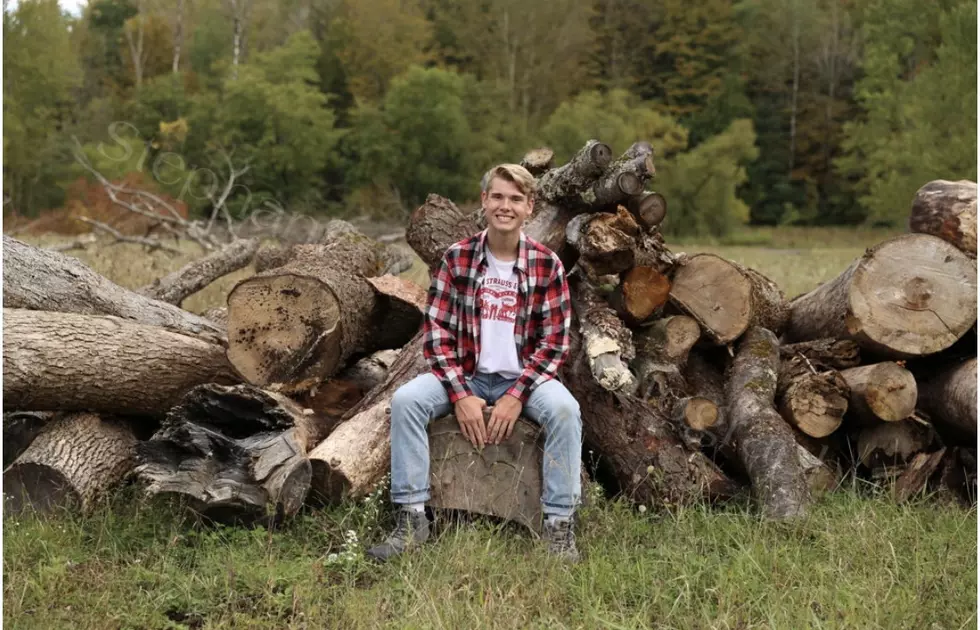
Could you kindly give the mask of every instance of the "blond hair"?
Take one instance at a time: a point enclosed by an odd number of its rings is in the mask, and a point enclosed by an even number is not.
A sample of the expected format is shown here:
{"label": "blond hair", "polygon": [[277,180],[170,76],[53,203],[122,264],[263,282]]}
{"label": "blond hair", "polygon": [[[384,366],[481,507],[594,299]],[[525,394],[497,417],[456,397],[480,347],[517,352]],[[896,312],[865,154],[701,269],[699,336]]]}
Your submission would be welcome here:
{"label": "blond hair", "polygon": [[484,176],[481,182],[481,188],[483,192],[487,192],[494,178],[499,178],[511,182],[525,195],[530,199],[534,199],[535,189],[535,179],[527,169],[517,164],[500,164],[490,169]]}

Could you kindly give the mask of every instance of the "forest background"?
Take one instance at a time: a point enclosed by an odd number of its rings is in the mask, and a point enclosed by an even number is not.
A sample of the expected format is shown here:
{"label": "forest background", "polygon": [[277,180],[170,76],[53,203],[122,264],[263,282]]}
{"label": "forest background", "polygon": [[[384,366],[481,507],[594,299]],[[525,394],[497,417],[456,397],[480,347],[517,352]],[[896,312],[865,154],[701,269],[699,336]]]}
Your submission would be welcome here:
{"label": "forest background", "polygon": [[670,235],[723,236],[743,225],[904,224],[915,189],[933,179],[977,179],[977,5],[975,0],[551,0],[91,0],[72,16],[52,0],[3,1],[3,204],[8,220],[84,203],[93,186],[76,157],[82,154],[105,177],[153,188],[182,202],[190,213],[206,213],[234,170],[238,175],[227,206],[239,216],[270,206],[330,216],[368,215],[400,222],[431,192],[465,203],[478,198],[482,172],[498,161],[517,161],[527,149],[547,144],[564,161],[589,138],[599,138],[619,153],[640,138],[654,145],[657,175],[651,186],[668,199],[666,230]]}

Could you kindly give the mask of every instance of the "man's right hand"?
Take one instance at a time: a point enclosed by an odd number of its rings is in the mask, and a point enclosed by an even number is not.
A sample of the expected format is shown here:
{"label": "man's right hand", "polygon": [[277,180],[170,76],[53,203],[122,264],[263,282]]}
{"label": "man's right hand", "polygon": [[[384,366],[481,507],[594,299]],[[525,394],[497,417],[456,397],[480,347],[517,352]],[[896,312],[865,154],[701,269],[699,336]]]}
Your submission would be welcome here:
{"label": "man's right hand", "polygon": [[487,437],[483,410],[486,406],[486,401],[474,395],[470,395],[456,401],[454,408],[456,418],[463,434],[474,446],[481,448],[485,445]]}

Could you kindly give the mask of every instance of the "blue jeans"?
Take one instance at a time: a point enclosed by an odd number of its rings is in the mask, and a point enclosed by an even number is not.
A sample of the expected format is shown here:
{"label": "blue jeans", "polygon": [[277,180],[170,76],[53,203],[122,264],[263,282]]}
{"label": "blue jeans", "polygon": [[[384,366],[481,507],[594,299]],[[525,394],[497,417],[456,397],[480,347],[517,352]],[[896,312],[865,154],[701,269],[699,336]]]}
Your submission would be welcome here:
{"label": "blue jeans", "polygon": [[[415,378],[398,389],[391,400],[391,498],[395,504],[423,503],[430,499],[430,459],[427,426],[431,420],[451,413],[453,409],[446,391],[435,375],[430,372]],[[541,426],[545,435],[543,466],[542,512],[546,515],[568,517],[573,514],[581,495],[581,460],[582,428],[579,404],[563,384],[553,378],[533,390],[521,413]],[[510,388],[514,381],[495,374],[478,373],[466,380],[474,394],[492,405]]]}

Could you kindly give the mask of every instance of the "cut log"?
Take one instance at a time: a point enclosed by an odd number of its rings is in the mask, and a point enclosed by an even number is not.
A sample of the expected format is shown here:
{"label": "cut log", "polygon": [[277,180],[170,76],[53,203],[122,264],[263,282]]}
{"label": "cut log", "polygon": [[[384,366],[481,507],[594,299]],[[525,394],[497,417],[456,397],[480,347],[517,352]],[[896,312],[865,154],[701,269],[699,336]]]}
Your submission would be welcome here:
{"label": "cut log", "polygon": [[690,450],[678,437],[667,417],[658,410],[638,398],[604,389],[597,383],[588,364],[581,334],[574,326],[571,335],[571,356],[561,369],[563,382],[580,404],[583,423],[583,436],[586,447],[599,454],[600,466],[607,467],[617,482],[620,493],[635,503],[656,506],[729,498],[738,491],[738,487],[702,453]]}
{"label": "cut log", "polygon": [[942,238],[973,258],[977,256],[977,183],[967,180],[954,181],[936,180],[923,185],[917,192],[912,204],[908,227],[911,232],[929,234]]}
{"label": "cut log", "polygon": [[787,316],[786,305],[781,291],[773,282],[758,272],[711,254],[697,254],[679,263],[672,279],[671,302],[696,320],[707,338],[717,345],[726,345],[736,340],[752,325],[761,326],[778,334],[785,324]]}
{"label": "cut log", "polygon": [[151,299],[117,285],[93,271],[77,259],[60,253],[39,249],[4,235],[3,240],[3,308],[12,308],[93,315],[109,315],[215,342],[224,341],[224,330],[212,322],[167,303]]}
{"label": "cut log", "polygon": [[780,346],[780,354],[784,363],[795,358],[802,359],[804,363],[816,371],[841,370],[859,366],[861,362],[860,348],[856,343],[850,340],[820,339],[814,341],[791,344],[784,344]]}
{"label": "cut log", "polygon": [[618,274],[626,271],[633,267],[635,259],[635,239],[639,232],[639,227],[629,213],[624,210],[617,213],[594,213],[577,215],[570,220],[566,227],[566,241],[579,252],[578,264],[593,280],[603,275]]}
{"label": "cut log", "polygon": [[864,423],[891,422],[901,421],[911,416],[915,409],[917,397],[917,385],[911,372],[894,362],[884,362],[842,370],[841,374],[850,389],[849,408],[856,419]]}
{"label": "cut log", "polygon": [[659,226],[663,221],[667,212],[667,204],[665,199],[660,193],[653,192],[631,196],[626,205],[630,212],[634,214],[641,225],[647,230],[651,230]]}
{"label": "cut log", "polygon": [[800,351],[788,355],[781,348],[780,353],[782,358],[776,393],[777,408],[784,419],[805,434],[817,438],[826,437],[839,427],[848,408],[849,388],[846,381],[836,369],[825,370],[823,364],[818,362],[820,370]]}
{"label": "cut log", "polygon": [[547,200],[559,204],[563,201],[576,196],[590,188],[611,162],[612,154],[610,147],[596,140],[590,140],[571,159],[567,164],[548,171],[541,176],[537,183],[537,198]]}
{"label": "cut log", "polygon": [[365,279],[374,291],[376,302],[370,327],[373,331],[370,343],[371,348],[390,349],[399,348],[416,334],[422,325],[427,296],[427,291],[414,282],[391,275],[384,275]]}
{"label": "cut log", "polygon": [[14,411],[3,413],[3,420],[2,447],[3,453],[3,469],[8,466],[27,449],[34,440],[56,417],[55,412],[28,412]]}
{"label": "cut log", "polygon": [[699,397],[685,397],[677,400],[673,406],[673,420],[675,424],[682,424],[695,431],[704,431],[716,424],[719,416],[718,406],[712,401]]}
{"label": "cut log", "polygon": [[337,422],[372,389],[383,381],[388,371],[399,354],[399,350],[388,349],[374,353],[360,360],[323,384],[315,390],[297,398],[297,402],[303,407],[312,409],[319,416],[335,419]]}
{"label": "cut log", "polygon": [[929,480],[938,469],[946,452],[945,447],[931,453],[919,453],[914,456],[906,468],[897,479],[893,488],[893,494],[897,503],[904,503],[914,496],[920,494],[926,487]]}
{"label": "cut log", "polygon": [[949,347],[973,325],[977,318],[977,278],[976,263],[952,245],[936,237],[923,234],[909,234],[886,241],[869,250],[838,277],[790,302],[791,316],[786,332],[787,341],[803,341],[821,338],[852,339],[865,349],[887,358],[907,358],[935,353]]}
{"label": "cut log", "polygon": [[140,289],[139,293],[147,297],[180,306],[184,299],[204,288],[219,278],[248,265],[258,250],[259,241],[252,239],[240,239],[203,258],[196,260]]}
{"label": "cut log", "polygon": [[[451,414],[432,421],[428,428],[431,463],[430,468],[430,483],[431,499],[427,505],[437,509],[452,509],[488,515],[517,522],[535,532],[540,532],[542,519],[541,504],[543,441],[542,431],[538,425],[522,417],[516,421],[511,438],[499,444],[489,444],[479,450],[475,449],[462,434],[455,416]],[[485,420],[489,420],[490,408],[485,408]]]}
{"label": "cut log", "polygon": [[569,278],[573,306],[583,337],[582,349],[597,383],[606,390],[630,393],[635,392],[636,380],[627,366],[635,355],[631,332],[616,315],[602,298],[590,280],[577,273],[572,273]]}
{"label": "cut log", "polygon": [[437,269],[447,248],[453,244],[472,236],[480,230],[470,215],[461,211],[451,200],[431,193],[423,205],[416,209],[411,216],[406,233],[406,241],[419,256],[432,270]]}
{"label": "cut log", "polygon": [[610,304],[628,326],[637,326],[648,319],[666,304],[669,297],[671,286],[669,279],[653,267],[635,266],[624,274],[609,299]]}
{"label": "cut log", "polygon": [[392,396],[400,386],[430,369],[424,358],[421,332],[402,349],[383,382],[376,387],[345,415],[344,420],[309,455],[312,467],[312,486],[313,496],[326,503],[337,503],[345,499],[362,497],[370,493],[390,470],[390,405]]}
{"label": "cut log", "polygon": [[254,266],[256,273],[260,273],[283,266],[292,258],[293,252],[293,246],[284,246],[276,245],[274,246],[264,247],[255,254],[254,261]]}
{"label": "cut log", "polygon": [[579,211],[566,205],[555,205],[542,199],[536,202],[532,216],[525,224],[524,231],[527,236],[543,245],[558,255],[566,269],[571,269],[577,259],[577,251],[567,246],[567,224]]}
{"label": "cut log", "polygon": [[378,306],[375,289],[364,277],[376,275],[379,263],[377,244],[361,235],[348,233],[326,245],[296,245],[292,259],[285,266],[265,272],[239,282],[228,295],[228,360],[243,379],[254,385],[291,393],[310,389],[338,371],[353,353],[383,349],[374,343],[372,321]]}
{"label": "cut log", "polygon": [[866,427],[860,431],[857,442],[858,462],[872,470],[889,470],[897,466],[902,466],[918,453],[927,450],[934,438],[935,434],[931,426],[913,419],[909,419],[896,422],[880,423]]}
{"label": "cut log", "polygon": [[139,465],[136,471],[148,494],[176,494],[187,498],[195,511],[218,521],[252,520],[274,514],[280,518],[294,514],[303,504],[309,492],[311,471],[306,455],[310,447],[325,436],[326,425],[322,419],[280,395],[246,385],[227,387],[208,384],[194,389],[169,413],[163,426],[150,440],[139,445]]}
{"label": "cut log", "polygon": [[3,309],[3,403],[6,408],[16,410],[68,410],[161,416],[189,390],[202,383],[215,382],[233,383],[237,380],[227,363],[221,346],[161,329],[117,318],[15,309]]}
{"label": "cut log", "polygon": [[950,367],[918,383],[918,407],[927,413],[933,422],[949,426],[975,441],[977,436],[977,360],[975,357],[962,363]]}
{"label": "cut log", "polygon": [[840,482],[840,476],[837,470],[828,465],[804,447],[798,444],[797,453],[807,486],[812,496],[820,496],[836,488]]}
{"label": "cut log", "polygon": [[778,343],[774,334],[764,328],[756,326],[747,330],[740,342],[729,372],[726,387],[726,400],[732,432],[738,455],[752,483],[753,493],[766,517],[776,519],[786,519],[806,516],[810,497],[792,430],[773,408],[779,365]]}
{"label": "cut log", "polygon": [[554,151],[546,147],[529,150],[521,160],[520,165],[529,171],[533,176],[538,177],[552,167],[552,163],[554,156]]}
{"label": "cut log", "polygon": [[[700,337],[700,330],[694,319],[686,316],[672,316],[654,321],[651,325],[639,328],[633,335],[635,357],[630,365],[637,380],[637,388],[636,395],[645,400],[658,399],[673,395],[683,395],[688,390],[680,371],[686,363],[689,351]],[[715,406],[722,401],[716,399]]]}
{"label": "cut log", "polygon": [[30,446],[3,472],[4,509],[18,512],[26,508],[47,512],[57,509],[76,507],[89,512],[108,491],[123,480],[135,468],[137,440],[130,426],[124,421],[91,413],[69,414],[55,421],[33,441]]}
{"label": "cut log", "polygon": [[610,166],[587,191],[582,194],[582,199],[586,204],[598,209],[625,201],[632,196],[640,194],[646,184],[655,172],[652,147],[647,142],[637,142],[624,155]]}

